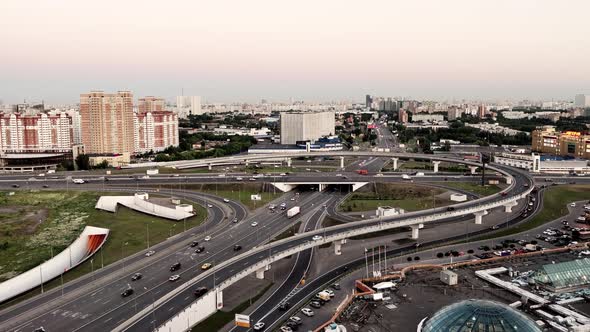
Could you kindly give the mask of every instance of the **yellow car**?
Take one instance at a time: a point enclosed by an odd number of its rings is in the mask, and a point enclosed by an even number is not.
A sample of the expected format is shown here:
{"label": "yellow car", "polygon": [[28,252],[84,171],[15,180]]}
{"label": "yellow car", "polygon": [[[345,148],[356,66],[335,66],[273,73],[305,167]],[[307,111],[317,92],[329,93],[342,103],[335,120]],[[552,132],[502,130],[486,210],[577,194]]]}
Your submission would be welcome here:
{"label": "yellow car", "polygon": [[210,263],[206,263],[202,265],[201,268],[202,270],[206,270],[210,268],[213,265]]}

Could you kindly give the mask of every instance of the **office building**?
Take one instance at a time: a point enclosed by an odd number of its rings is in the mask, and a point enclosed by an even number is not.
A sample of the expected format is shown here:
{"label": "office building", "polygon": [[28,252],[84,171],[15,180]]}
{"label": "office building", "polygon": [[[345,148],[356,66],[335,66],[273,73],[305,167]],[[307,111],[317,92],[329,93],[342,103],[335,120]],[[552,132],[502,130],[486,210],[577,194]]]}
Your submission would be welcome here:
{"label": "office building", "polygon": [[335,133],[335,113],[329,111],[321,112],[284,112],[280,113],[280,140],[281,144],[296,144],[297,141],[314,141],[324,136],[330,136]]}
{"label": "office building", "polygon": [[532,132],[532,151],[551,154],[558,156],[567,156],[581,158],[590,158],[590,135],[585,135],[579,132],[570,131],[564,132],[557,132],[553,126],[545,126],[538,128]]}
{"label": "office building", "polygon": [[147,112],[158,112],[165,111],[165,104],[166,106],[165,99],[152,96],[146,96],[146,97],[138,99],[138,110],[140,113]]}
{"label": "office building", "polygon": [[64,112],[57,114],[40,113],[33,115],[27,115],[15,112],[16,113],[0,113],[0,152],[5,153],[28,153],[51,152],[63,152],[70,151],[74,142],[74,133],[72,121],[72,117]]}
{"label": "office building", "polygon": [[575,96],[574,105],[574,107],[578,107],[585,108],[590,107],[590,95],[579,94]]}
{"label": "office building", "polygon": [[80,113],[81,119],[82,141],[84,145],[86,154],[115,154],[132,153],[134,149],[133,96],[131,92],[127,91],[122,91],[112,94],[108,94],[101,91],[93,91],[89,93],[80,95]]}
{"label": "office building", "polygon": [[140,112],[134,115],[134,153],[143,153],[152,151],[156,152],[161,151],[171,146],[177,147],[179,143],[178,116],[170,111],[154,111],[150,112]]}

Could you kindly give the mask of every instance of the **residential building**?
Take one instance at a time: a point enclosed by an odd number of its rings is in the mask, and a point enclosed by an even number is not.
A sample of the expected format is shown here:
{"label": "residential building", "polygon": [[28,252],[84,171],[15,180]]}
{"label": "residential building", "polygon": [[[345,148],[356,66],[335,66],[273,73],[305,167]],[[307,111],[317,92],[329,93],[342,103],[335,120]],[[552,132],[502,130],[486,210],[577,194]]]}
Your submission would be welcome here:
{"label": "residential building", "polygon": [[138,99],[138,109],[139,113],[148,112],[156,112],[165,111],[165,108],[166,104],[164,99],[162,98],[151,96],[146,96],[146,97]]}
{"label": "residential building", "polygon": [[27,115],[17,112],[12,113],[0,113],[0,152],[5,153],[19,153],[50,152],[65,152],[70,151],[74,141],[74,133],[72,119],[69,115],[64,112],[57,114],[38,113],[33,115]]}
{"label": "residential building", "polygon": [[134,115],[134,153],[143,153],[152,151],[156,152],[161,151],[171,146],[179,146],[178,116],[173,111],[152,111],[150,112],[140,112]]}
{"label": "residential building", "polygon": [[408,114],[406,110],[402,109],[400,109],[398,113],[398,122],[402,124],[404,124],[408,122],[409,121],[408,116]]}
{"label": "residential building", "polygon": [[426,114],[413,114],[412,117],[412,122],[440,122],[444,121],[444,116],[440,114],[430,114],[424,113]]}
{"label": "residential building", "polygon": [[579,107],[583,108],[590,107],[590,95],[581,94],[577,94],[575,97],[574,103],[574,107]]}
{"label": "residential building", "polygon": [[80,113],[81,119],[82,141],[85,147],[85,153],[90,154],[115,154],[132,153],[134,148],[133,95],[130,91],[122,91],[112,94],[105,93],[102,91],[92,91],[92,92],[80,95]]}
{"label": "residential building", "polygon": [[324,136],[329,136],[335,133],[335,113],[330,111],[319,111],[317,112],[284,112],[280,113],[280,126],[281,144],[294,144],[298,141],[314,141]]}
{"label": "residential building", "polygon": [[180,118],[188,118],[189,115],[200,115],[208,112],[207,110],[203,110],[201,103],[201,96],[176,96],[176,107],[177,113]]}
{"label": "residential building", "polygon": [[463,109],[456,107],[452,107],[447,110],[447,117],[449,121],[452,121],[461,118],[462,114],[463,116],[464,111]]}
{"label": "residential building", "polygon": [[532,150],[536,152],[548,153],[558,156],[567,156],[581,158],[590,158],[590,135],[572,131],[562,132],[557,132],[554,126],[544,126],[538,128],[532,132]]}

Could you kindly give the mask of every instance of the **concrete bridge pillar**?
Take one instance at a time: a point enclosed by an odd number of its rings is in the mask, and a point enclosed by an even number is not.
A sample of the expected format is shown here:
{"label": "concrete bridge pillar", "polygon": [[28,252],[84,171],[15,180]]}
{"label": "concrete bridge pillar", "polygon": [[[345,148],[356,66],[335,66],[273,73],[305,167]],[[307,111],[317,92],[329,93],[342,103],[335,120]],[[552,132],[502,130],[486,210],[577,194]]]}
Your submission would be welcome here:
{"label": "concrete bridge pillar", "polygon": [[434,173],[437,173],[438,172],[438,168],[440,163],[440,161],[432,161],[432,162],[434,166]]}
{"label": "concrete bridge pillar", "polygon": [[508,184],[512,184],[513,178],[509,176],[507,176],[506,179],[506,183]]}
{"label": "concrete bridge pillar", "polygon": [[419,229],[421,229],[425,226],[422,224],[419,224],[415,225],[411,225],[411,238],[414,239],[418,239],[419,237]]}
{"label": "concrete bridge pillar", "polygon": [[475,174],[478,167],[476,166],[469,166],[471,173],[471,174]]}
{"label": "concrete bridge pillar", "polygon": [[212,170],[212,165],[213,167],[212,163],[209,163],[208,166],[208,170]]}
{"label": "concrete bridge pillar", "polygon": [[256,271],[256,278],[259,279],[264,279],[264,277],[265,271],[266,271],[270,270],[271,266],[269,265],[264,266],[266,267],[260,268],[260,269]]}
{"label": "concrete bridge pillar", "polygon": [[290,158],[286,158],[287,167],[291,167],[292,165],[292,159]]}
{"label": "concrete bridge pillar", "polygon": [[513,207],[518,205],[517,201],[514,201],[507,203],[504,205],[506,214],[507,213],[511,213]]}
{"label": "concrete bridge pillar", "polygon": [[486,210],[482,210],[484,211],[479,211],[474,213],[475,217],[475,224],[482,224],[482,220],[483,216],[488,214],[488,211]]}
{"label": "concrete bridge pillar", "polygon": [[320,184],[322,183],[318,184],[318,187],[320,192],[325,190],[325,189],[327,185],[325,184]]}
{"label": "concrete bridge pillar", "polygon": [[399,158],[392,158],[393,165],[393,169],[394,171],[398,169],[398,164]]}
{"label": "concrete bridge pillar", "polygon": [[340,158],[340,168],[343,169],[344,169],[345,165],[344,167],[344,158],[342,155]]}
{"label": "concrete bridge pillar", "polygon": [[334,251],[335,255],[341,255],[341,251],[342,243],[339,241],[334,241]]}

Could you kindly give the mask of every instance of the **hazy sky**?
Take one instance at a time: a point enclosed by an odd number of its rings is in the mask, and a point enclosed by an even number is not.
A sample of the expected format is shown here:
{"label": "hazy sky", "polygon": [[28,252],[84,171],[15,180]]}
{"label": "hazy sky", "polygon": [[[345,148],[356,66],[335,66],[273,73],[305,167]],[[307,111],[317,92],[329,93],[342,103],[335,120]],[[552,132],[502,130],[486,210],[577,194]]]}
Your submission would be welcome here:
{"label": "hazy sky", "polygon": [[365,93],[422,98],[571,98],[577,93],[590,93],[590,1],[586,0],[410,0],[354,0],[263,0],[193,0],[187,1],[105,0],[97,1],[75,0],[3,0],[0,4],[0,98],[5,102],[19,102],[25,98],[51,102],[77,102],[80,93],[95,89],[110,91],[129,88],[136,96],[155,95],[170,98],[184,89],[186,95],[201,95],[207,101],[256,101],[260,99],[285,100],[290,97],[309,100],[327,100],[349,98],[362,100]]}

